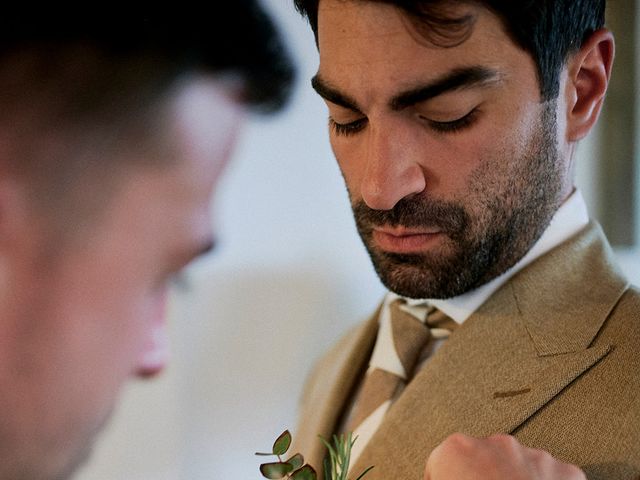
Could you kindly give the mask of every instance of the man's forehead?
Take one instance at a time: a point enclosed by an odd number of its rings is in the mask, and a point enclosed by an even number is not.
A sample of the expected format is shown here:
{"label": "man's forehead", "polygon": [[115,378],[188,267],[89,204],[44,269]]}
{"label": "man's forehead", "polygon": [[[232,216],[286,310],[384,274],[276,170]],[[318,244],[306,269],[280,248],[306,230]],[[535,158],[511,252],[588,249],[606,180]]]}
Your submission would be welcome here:
{"label": "man's forehead", "polygon": [[[349,95],[360,95],[367,90],[376,89],[384,96],[391,97],[421,86],[426,86],[464,70],[482,70],[495,72],[493,76],[503,78],[507,65],[501,48],[505,42],[513,43],[501,28],[499,18],[480,7],[475,7],[477,12],[474,28],[469,39],[451,47],[436,46],[425,39],[407,20],[407,16],[394,6],[377,2],[323,0],[326,9],[321,19],[319,42],[320,61],[317,79]],[[476,32],[476,26],[482,31]]]}
{"label": "man's forehead", "polygon": [[477,2],[444,2],[444,6],[420,16],[412,13],[395,4],[373,0],[321,0],[318,12],[318,44],[321,60],[327,49],[333,44],[348,43],[352,48],[360,44],[363,53],[371,54],[370,47],[372,43],[389,41],[403,38],[408,47],[413,47],[415,43],[429,50],[440,51],[448,51],[455,47],[477,42],[479,38],[496,43],[505,42],[514,43],[507,33],[503,20],[495,13]]}
{"label": "man's forehead", "polygon": [[472,29],[478,14],[483,13],[498,16],[480,2],[474,1],[455,1],[425,2],[424,9],[417,5],[421,3],[416,1],[414,7],[411,2],[397,2],[381,0],[320,0],[318,8],[318,31],[328,23],[344,27],[344,33],[348,35],[353,34],[355,30],[359,30],[359,34],[369,31],[371,35],[381,35],[380,29],[385,28],[385,24],[376,13],[384,10],[383,20],[393,19],[398,20],[396,27],[401,28],[411,26],[410,30],[416,31],[421,34],[422,40],[426,38],[433,40],[436,45],[441,43],[446,44],[448,40],[454,43],[463,40]]}

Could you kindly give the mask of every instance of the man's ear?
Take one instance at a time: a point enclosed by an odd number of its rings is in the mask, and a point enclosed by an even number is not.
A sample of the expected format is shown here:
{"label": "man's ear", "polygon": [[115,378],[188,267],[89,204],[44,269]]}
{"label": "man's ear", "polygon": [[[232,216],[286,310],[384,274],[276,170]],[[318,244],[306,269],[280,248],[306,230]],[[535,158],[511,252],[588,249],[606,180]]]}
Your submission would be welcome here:
{"label": "man's ear", "polygon": [[578,51],[570,57],[567,68],[568,74],[565,92],[567,103],[567,141],[572,142],[580,140],[586,136],[595,124],[599,116],[607,89],[611,73],[614,58],[615,46],[613,34],[608,29],[600,29],[593,33]]}

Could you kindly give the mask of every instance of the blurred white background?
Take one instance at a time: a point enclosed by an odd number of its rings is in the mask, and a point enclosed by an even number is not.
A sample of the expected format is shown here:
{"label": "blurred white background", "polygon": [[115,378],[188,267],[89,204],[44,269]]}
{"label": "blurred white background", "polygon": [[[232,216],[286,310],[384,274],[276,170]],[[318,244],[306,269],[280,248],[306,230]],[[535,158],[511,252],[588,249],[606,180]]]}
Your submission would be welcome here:
{"label": "blurred white background", "polygon": [[[290,107],[276,118],[251,118],[216,197],[216,223],[220,245],[215,254],[190,268],[188,286],[174,294],[171,312],[173,355],[171,366],[157,381],[128,385],[112,422],[101,437],[91,462],[76,476],[80,480],[180,480],[260,479],[255,451],[268,449],[281,430],[294,427],[297,401],[305,376],[315,359],[351,325],[369,315],[384,292],[355,231],[345,190],[327,141],[325,107],[308,85],[317,67],[317,54],[310,30],[294,10],[289,0],[264,0],[291,47],[299,69],[298,85]],[[591,168],[598,143],[598,133],[581,146],[579,182],[591,206],[598,208],[597,177]],[[640,284],[640,253],[631,248],[619,251],[623,267],[636,284]]]}

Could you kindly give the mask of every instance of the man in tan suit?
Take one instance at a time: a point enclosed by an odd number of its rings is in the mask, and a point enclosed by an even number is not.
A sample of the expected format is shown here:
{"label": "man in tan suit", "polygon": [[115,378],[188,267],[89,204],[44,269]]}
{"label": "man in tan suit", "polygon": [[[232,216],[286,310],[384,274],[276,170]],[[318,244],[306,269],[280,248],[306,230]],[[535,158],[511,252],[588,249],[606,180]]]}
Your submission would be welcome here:
{"label": "man in tan suit", "polygon": [[296,7],[308,18],[317,39],[321,63],[312,85],[329,107],[331,144],[347,185],[359,233],[389,294],[371,319],[352,331],[318,363],[304,391],[297,447],[311,464],[320,465],[324,452],[316,436],[351,430],[357,435],[352,474],[374,465],[367,479],[421,479],[430,453],[425,478],[568,478],[633,479],[640,477],[640,297],[616,268],[610,248],[598,225],[589,219],[583,199],[574,186],[574,155],[577,143],[587,135],[597,121],[608,84],[614,53],[613,35],[604,28],[604,0],[490,1],[296,0]]}

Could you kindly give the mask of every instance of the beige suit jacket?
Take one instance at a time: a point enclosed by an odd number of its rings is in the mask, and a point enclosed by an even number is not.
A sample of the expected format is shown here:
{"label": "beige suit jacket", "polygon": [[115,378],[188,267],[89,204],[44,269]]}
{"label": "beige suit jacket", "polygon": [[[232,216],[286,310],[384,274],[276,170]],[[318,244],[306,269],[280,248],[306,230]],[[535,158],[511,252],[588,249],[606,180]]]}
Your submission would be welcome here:
{"label": "beige suit jacket", "polygon": [[[459,432],[481,437],[497,433],[513,434],[525,445],[546,450],[562,460],[580,465],[591,479],[640,479],[640,292],[629,284],[616,268],[612,253],[598,225],[590,224],[584,231],[536,261],[515,276],[498,291],[455,332],[417,375],[388,413],[352,471],[358,473],[367,466],[375,465],[366,480],[421,480],[427,455],[449,434]],[[316,366],[304,390],[294,448],[304,454],[307,462],[319,468],[325,452],[317,435],[330,438],[366,366],[376,338],[378,323],[376,315],[343,338]]]}

